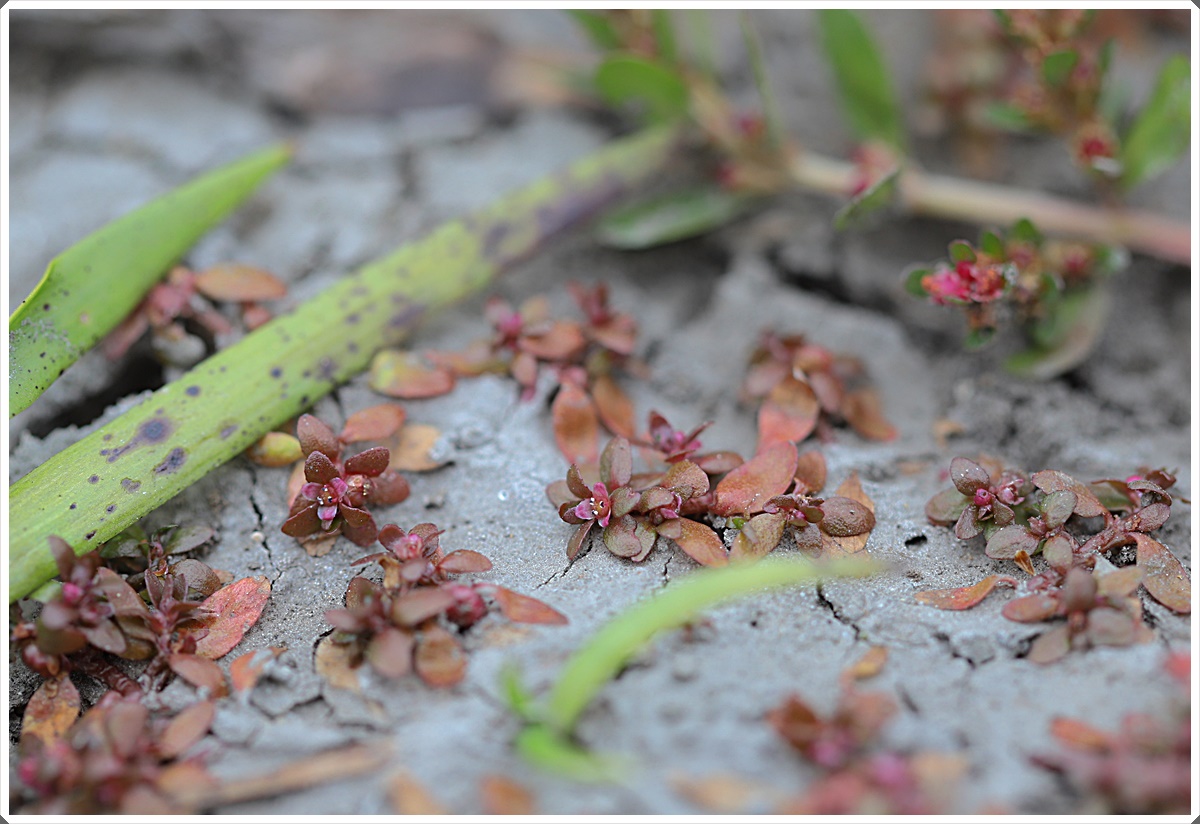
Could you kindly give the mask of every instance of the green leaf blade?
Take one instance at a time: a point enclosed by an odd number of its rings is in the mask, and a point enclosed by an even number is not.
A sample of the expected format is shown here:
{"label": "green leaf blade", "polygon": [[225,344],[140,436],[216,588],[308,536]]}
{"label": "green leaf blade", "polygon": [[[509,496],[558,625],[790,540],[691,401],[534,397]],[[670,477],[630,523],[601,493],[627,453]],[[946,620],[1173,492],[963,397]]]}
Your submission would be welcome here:
{"label": "green leaf blade", "polygon": [[597,69],[594,79],[597,90],[606,101],[615,105],[636,102],[646,105],[646,114],[652,122],[665,122],[682,117],[687,112],[689,101],[688,89],[681,76],[674,71],[652,60],[629,54],[616,54],[603,61]]}
{"label": "green leaf blade", "polygon": [[465,218],[449,222],[422,239],[358,270],[288,314],[276,318],[229,348],[215,354],[120,417],[57,454],[10,486],[9,601],[25,596],[57,573],[46,539],[58,534],[81,555],[117,534],[221,464],[236,456],[269,430],[306,409],[341,382],[364,370],[377,350],[398,344],[422,317],[478,289],[502,269],[528,256],[542,243],[645,180],[665,164],[677,139],[677,130],[660,128],[620,141]]}
{"label": "green leaf blade", "polygon": [[728,224],[744,212],[749,202],[747,198],[716,187],[700,187],[672,193],[631,204],[605,215],[598,225],[597,236],[602,243],[615,248],[627,250],[646,249],[698,236]]}
{"label": "green leaf blade", "polygon": [[890,75],[881,53],[865,24],[855,12],[845,9],[822,9],[818,13],[822,46],[835,77],[843,108],[852,128],[862,141],[879,140],[899,149],[903,148],[905,139],[900,107],[893,93]]}
{"label": "green leaf blade", "polygon": [[28,408],[66,369],[124,319],[173,262],[177,261],[199,238],[247,198],[263,180],[290,160],[291,149],[276,145],[204,175],[114,221],[75,244],[52,260],[41,281],[10,317],[9,332],[10,356],[9,389],[10,417]]}
{"label": "green leaf blade", "polygon": [[1189,147],[1191,95],[1190,84],[1190,64],[1184,56],[1176,56],[1167,61],[1161,71],[1151,98],[1137,117],[1121,146],[1120,160],[1123,171],[1121,182],[1126,189],[1164,172]]}

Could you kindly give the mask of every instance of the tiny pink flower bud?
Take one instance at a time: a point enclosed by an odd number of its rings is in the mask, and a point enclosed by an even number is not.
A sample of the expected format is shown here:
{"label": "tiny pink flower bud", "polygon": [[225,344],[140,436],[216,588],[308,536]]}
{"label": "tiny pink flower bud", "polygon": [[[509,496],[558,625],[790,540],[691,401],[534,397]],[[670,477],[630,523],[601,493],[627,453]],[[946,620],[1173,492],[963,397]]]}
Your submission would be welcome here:
{"label": "tiny pink flower bud", "polygon": [[993,501],[993,495],[987,488],[980,488],[975,491],[973,499],[973,504],[978,507],[982,508],[991,505]]}
{"label": "tiny pink flower bud", "polygon": [[66,603],[72,606],[78,604],[84,594],[83,589],[77,584],[70,582],[65,582],[62,587],[63,598]]}

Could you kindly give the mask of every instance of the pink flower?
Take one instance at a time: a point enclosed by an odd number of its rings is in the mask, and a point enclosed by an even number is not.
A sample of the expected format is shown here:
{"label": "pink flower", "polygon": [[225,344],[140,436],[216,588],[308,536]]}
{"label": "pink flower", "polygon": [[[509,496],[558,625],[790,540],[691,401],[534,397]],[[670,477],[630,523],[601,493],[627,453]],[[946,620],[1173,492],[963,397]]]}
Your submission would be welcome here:
{"label": "pink flower", "polygon": [[1009,282],[1001,267],[963,260],[956,263],[953,269],[940,269],[922,278],[921,287],[927,292],[934,303],[944,305],[949,302],[984,304],[1000,298]]}
{"label": "pink flower", "polygon": [[317,502],[317,514],[322,524],[323,529],[328,530],[338,513],[339,504],[350,504],[347,495],[350,486],[340,477],[334,477],[329,482],[324,484],[313,482],[306,483],[301,489],[300,493],[303,497]]}
{"label": "pink flower", "polygon": [[579,502],[573,510],[580,523],[593,520],[602,527],[608,527],[611,514],[611,501],[605,484],[597,483],[592,490],[592,496]]}

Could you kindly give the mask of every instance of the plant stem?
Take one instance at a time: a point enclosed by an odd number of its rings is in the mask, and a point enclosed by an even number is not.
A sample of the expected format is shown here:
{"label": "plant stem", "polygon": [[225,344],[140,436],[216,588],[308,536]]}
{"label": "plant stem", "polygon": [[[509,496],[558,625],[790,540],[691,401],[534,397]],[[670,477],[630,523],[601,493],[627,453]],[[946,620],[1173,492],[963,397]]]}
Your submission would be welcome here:
{"label": "plant stem", "polygon": [[[901,207],[917,215],[965,221],[983,226],[1006,226],[1021,218],[1028,218],[1043,232],[1097,243],[1114,244],[1186,267],[1191,263],[1191,233],[1187,223],[1140,210],[1098,208],[1048,194],[999,185],[906,169],[900,175],[897,186],[898,200]],[[806,152],[797,157],[790,169],[791,179],[799,188],[845,197],[850,190],[855,169],[851,163]]]}
{"label": "plant stem", "polygon": [[28,594],[55,574],[56,566],[47,545],[48,535],[60,535],[80,555],[108,540],[252,444],[266,432],[304,410],[334,387],[367,368],[375,351],[398,344],[422,318],[484,286],[501,270],[533,253],[546,240],[575,225],[660,171],[672,157],[679,130],[670,128],[649,131],[618,141],[579,161],[560,174],[543,179],[463,219],[447,222],[422,240],[407,245],[347,277],[287,315],[276,318],[227,349],[212,356],[117,419],[49,459],[10,487],[9,602]]}

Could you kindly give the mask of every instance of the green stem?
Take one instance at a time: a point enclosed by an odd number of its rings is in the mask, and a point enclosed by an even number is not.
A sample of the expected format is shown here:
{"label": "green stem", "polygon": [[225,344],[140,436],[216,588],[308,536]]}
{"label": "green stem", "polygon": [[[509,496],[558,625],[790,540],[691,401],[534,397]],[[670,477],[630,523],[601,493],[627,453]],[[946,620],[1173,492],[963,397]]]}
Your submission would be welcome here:
{"label": "green stem", "polygon": [[[900,206],[915,214],[963,221],[983,226],[1006,226],[1021,218],[1029,218],[1042,232],[1098,243],[1119,245],[1160,259],[1187,266],[1191,261],[1191,237],[1189,224],[1144,211],[1098,208],[1043,193],[906,169],[899,177],[897,189]],[[799,188],[845,197],[850,191],[855,167],[850,163],[805,152],[791,166],[791,179]]]}
{"label": "green stem", "polygon": [[782,587],[834,577],[868,575],[877,569],[868,559],[846,559],[819,565],[803,560],[776,557],[749,564],[694,572],[685,580],[634,606],[606,625],[568,661],[549,696],[544,717],[547,724],[561,735],[569,735],[580,715],[596,695],[657,632],[683,625],[696,617],[702,610],[720,602],[767,588]]}
{"label": "green stem", "polygon": [[214,355],[125,414],[45,462],[10,487],[10,602],[31,592],[56,573],[46,536],[59,535],[81,555],[105,541],[248,447],[269,430],[306,409],[334,387],[366,368],[377,349],[398,344],[427,313],[457,300],[487,284],[497,272],[532,253],[543,242],[585,218],[658,172],[671,157],[678,133],[674,130],[654,130],[620,141],[468,217],[444,224],[430,235],[362,268],[290,313],[262,326],[237,344]]}

